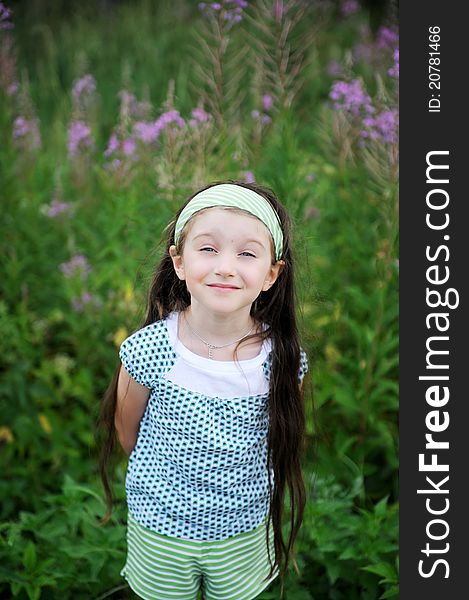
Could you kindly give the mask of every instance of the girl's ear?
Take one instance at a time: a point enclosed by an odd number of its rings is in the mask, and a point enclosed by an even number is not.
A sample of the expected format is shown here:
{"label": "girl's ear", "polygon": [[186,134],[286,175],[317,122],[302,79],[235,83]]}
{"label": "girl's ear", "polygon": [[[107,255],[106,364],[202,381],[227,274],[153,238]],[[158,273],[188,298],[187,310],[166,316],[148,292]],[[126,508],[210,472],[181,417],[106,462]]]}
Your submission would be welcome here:
{"label": "girl's ear", "polygon": [[285,265],[285,261],[279,259],[275,265],[271,266],[266,278],[263,286],[261,291],[266,291],[271,288],[277,279],[281,271]]}
{"label": "girl's ear", "polygon": [[172,244],[169,248],[169,253],[172,259],[174,269],[179,279],[184,280],[185,278],[183,262],[182,256],[177,254],[176,246]]}

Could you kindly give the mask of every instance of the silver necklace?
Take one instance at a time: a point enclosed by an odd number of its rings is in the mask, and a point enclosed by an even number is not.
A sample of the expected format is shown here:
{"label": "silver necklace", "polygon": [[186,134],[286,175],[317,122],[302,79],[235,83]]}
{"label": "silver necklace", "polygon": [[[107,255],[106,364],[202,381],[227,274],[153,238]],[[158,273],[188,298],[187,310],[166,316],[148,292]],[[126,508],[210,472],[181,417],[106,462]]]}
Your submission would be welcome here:
{"label": "silver necklace", "polygon": [[254,328],[254,324],[247,333],[241,337],[227,344],[222,345],[218,346],[210,343],[205,340],[192,329],[188,322],[187,317],[185,317],[185,321],[190,331],[200,340],[208,347],[208,358],[213,359],[213,349],[219,349],[227,347],[243,339],[249,335]]}

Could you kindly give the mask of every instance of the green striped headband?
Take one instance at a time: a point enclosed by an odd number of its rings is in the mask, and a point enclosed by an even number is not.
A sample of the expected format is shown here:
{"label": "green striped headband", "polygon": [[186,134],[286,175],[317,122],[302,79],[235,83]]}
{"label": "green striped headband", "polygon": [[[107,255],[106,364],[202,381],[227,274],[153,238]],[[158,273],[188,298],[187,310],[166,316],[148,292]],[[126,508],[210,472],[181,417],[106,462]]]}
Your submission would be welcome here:
{"label": "green striped headband", "polygon": [[245,210],[253,215],[263,222],[269,230],[273,238],[276,260],[279,260],[283,252],[283,234],[279,217],[273,207],[263,196],[252,190],[235,184],[219,184],[204,190],[195,195],[188,203],[181,212],[176,223],[175,232],[175,244],[177,245],[182,231],[188,220],[197,212],[205,208],[218,207],[233,207]]}

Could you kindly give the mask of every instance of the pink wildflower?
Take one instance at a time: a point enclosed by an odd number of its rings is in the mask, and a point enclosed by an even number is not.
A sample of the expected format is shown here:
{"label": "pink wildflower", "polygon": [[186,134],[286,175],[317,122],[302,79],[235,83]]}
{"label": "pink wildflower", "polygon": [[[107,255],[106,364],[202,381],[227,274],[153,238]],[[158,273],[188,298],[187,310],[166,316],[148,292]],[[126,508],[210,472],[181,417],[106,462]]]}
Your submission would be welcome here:
{"label": "pink wildflower", "polygon": [[0,2],[0,30],[3,30],[12,29],[14,26],[9,20],[11,16],[11,10],[8,8],[4,6],[3,2]]}
{"label": "pink wildflower", "polygon": [[264,110],[267,111],[271,110],[271,109],[273,105],[273,100],[271,95],[266,94],[262,96],[262,105]]}
{"label": "pink wildflower", "polygon": [[74,214],[74,209],[71,204],[60,200],[54,199],[51,204],[46,211],[46,215],[51,218],[55,218],[59,215],[63,213],[70,215]]}
{"label": "pink wildflower", "polygon": [[128,138],[123,141],[122,148],[123,152],[125,156],[133,156],[135,152],[136,148],[136,143],[134,139],[132,138]]}
{"label": "pink wildflower", "polygon": [[36,118],[27,119],[22,116],[18,116],[13,123],[13,138],[16,144],[24,148],[35,149],[39,148],[41,144],[41,140],[39,128],[39,120]]}
{"label": "pink wildflower", "polygon": [[91,136],[91,131],[89,127],[85,122],[78,120],[71,123],[69,127],[68,138],[68,152],[70,157],[74,158],[81,152],[94,146],[93,140]]}
{"label": "pink wildflower", "polygon": [[81,279],[85,279],[91,270],[91,269],[85,256],[83,255],[74,255],[70,260],[61,264],[60,268],[65,277],[70,278],[77,274],[80,274]]}

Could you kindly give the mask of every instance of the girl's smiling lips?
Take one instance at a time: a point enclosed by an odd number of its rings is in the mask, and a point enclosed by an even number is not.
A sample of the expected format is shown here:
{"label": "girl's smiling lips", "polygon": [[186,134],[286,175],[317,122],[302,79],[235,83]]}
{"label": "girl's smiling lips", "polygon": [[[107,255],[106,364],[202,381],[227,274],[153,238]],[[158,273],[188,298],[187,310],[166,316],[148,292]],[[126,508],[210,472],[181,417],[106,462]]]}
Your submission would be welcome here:
{"label": "girl's smiling lips", "polygon": [[221,284],[208,284],[209,287],[213,287],[221,289],[240,289],[235,286],[234,286],[227,284],[223,284],[219,283]]}

